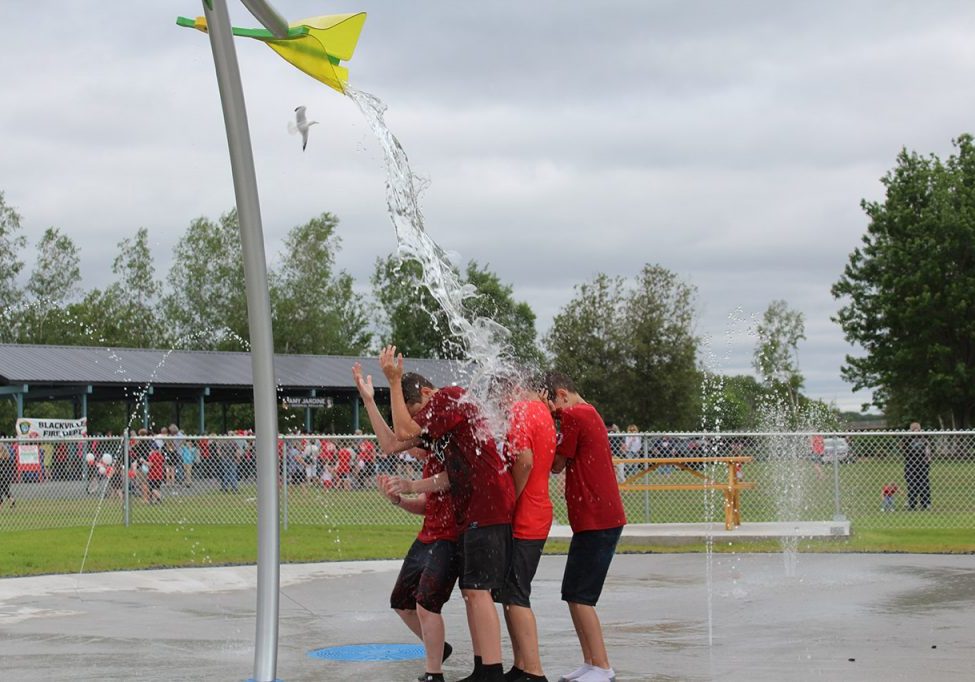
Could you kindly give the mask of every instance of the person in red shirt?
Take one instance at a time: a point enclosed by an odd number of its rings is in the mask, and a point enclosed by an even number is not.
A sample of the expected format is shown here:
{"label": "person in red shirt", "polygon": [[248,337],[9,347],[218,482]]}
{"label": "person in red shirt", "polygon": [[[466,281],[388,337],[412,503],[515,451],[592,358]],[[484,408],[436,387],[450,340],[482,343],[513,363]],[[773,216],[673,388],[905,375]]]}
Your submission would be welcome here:
{"label": "person in red shirt", "polygon": [[626,519],[613,464],[607,429],[597,410],[583,399],[568,376],[560,372],[549,372],[545,379],[545,388],[550,401],[550,407],[561,424],[552,472],[566,471],[565,494],[570,524],[573,532],[562,583],[562,599],[568,603],[570,613],[583,654],[584,664],[561,678],[575,682],[607,682],[615,678],[605,646],[601,625],[595,608]]}
{"label": "person in red shirt", "polygon": [[160,503],[162,498],[161,493],[161,487],[166,475],[166,462],[164,454],[157,448],[153,448],[148,457],[148,465],[147,480],[150,497],[150,502]]}
{"label": "person in red shirt", "polygon": [[512,531],[512,557],[504,585],[497,597],[504,606],[503,611],[513,650],[514,665],[505,675],[506,680],[517,682],[545,680],[538,649],[537,625],[530,601],[531,587],[553,519],[553,509],[549,494],[549,476],[554,460],[556,445],[555,425],[547,403],[535,386],[519,386],[510,391],[503,403],[513,400],[505,446],[506,457],[511,467],[515,487],[516,501]]}
{"label": "person in red shirt", "polygon": [[474,673],[458,682],[503,682],[500,623],[490,591],[503,587],[511,547],[511,525],[514,508],[514,483],[510,472],[502,461],[481,411],[460,386],[437,387],[417,373],[404,374],[402,354],[397,355],[395,346],[387,346],[380,354],[380,365],[390,386],[390,400],[394,435],[401,441],[430,450],[445,463],[446,473],[421,481],[391,479],[390,490],[399,493],[423,493],[450,488],[461,539],[463,570],[459,585],[464,596],[475,661]]}
{"label": "person in red shirt", "polygon": [[[446,641],[442,607],[449,599],[460,570],[460,556],[458,544],[458,530],[455,520],[452,499],[448,490],[424,493],[408,498],[391,489],[389,475],[379,475],[379,490],[392,504],[424,517],[423,526],[405,558],[390,598],[390,604],[408,627],[423,641],[426,654],[426,672],[420,679],[426,682],[443,682],[442,664],[453,649]],[[376,407],[371,376],[363,377],[360,364],[356,363],[353,368],[353,377],[382,450],[391,453],[402,447]],[[444,472],[443,462],[425,452],[424,478],[432,478]]]}
{"label": "person in red shirt", "polygon": [[[369,482],[370,484],[375,473],[375,460],[376,456],[374,443],[369,438],[364,438],[358,442],[358,461],[356,473],[357,485],[360,489],[366,487]],[[361,435],[361,429],[356,434]]]}
{"label": "person in red shirt", "polygon": [[343,447],[337,450],[337,463],[335,467],[335,483],[336,487],[346,490],[351,490],[351,477],[353,453],[351,449],[347,447]]}

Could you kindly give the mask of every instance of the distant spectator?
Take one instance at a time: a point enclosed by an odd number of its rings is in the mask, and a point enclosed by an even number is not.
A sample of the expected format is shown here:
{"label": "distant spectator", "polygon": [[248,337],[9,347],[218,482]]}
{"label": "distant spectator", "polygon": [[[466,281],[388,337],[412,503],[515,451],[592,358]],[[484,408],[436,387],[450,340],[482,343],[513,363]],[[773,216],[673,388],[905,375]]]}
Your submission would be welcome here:
{"label": "distant spectator", "polygon": [[907,439],[905,445],[905,480],[907,487],[907,510],[921,509],[926,510],[930,508],[931,500],[930,482],[929,475],[930,471],[931,451],[930,442],[921,431],[921,426],[919,422],[914,422],[909,425],[911,434]]}
{"label": "distant spectator", "polygon": [[[219,461],[221,480],[221,492],[239,492],[238,466],[242,455],[237,440],[231,439],[222,439],[215,442]],[[236,435],[231,430],[227,435]]]}
{"label": "distant spectator", "polygon": [[313,483],[318,477],[318,462],[319,446],[317,440],[310,438],[304,441],[304,445],[302,451],[305,479],[307,483]]}
{"label": "distant spectator", "polygon": [[[641,436],[637,435],[639,431],[638,427],[634,423],[627,426],[627,435],[624,440],[624,456],[628,459],[637,459],[641,457],[643,453],[643,440]],[[617,468],[617,474],[621,481],[633,473],[639,466],[630,464],[626,466],[621,478],[619,468]]]}
{"label": "distant spectator", "polygon": [[896,506],[895,503],[895,496],[899,489],[895,483],[891,482],[885,485],[882,490],[882,500],[883,498],[882,511],[887,512],[894,511]]}
{"label": "distant spectator", "polygon": [[353,451],[348,447],[341,447],[337,453],[337,464],[335,468],[335,477],[336,487],[346,490],[351,490],[351,482]]}
{"label": "distant spectator", "polygon": [[190,440],[183,440],[179,446],[182,464],[182,481],[185,488],[190,488],[192,484],[193,474],[193,467],[195,462],[198,457],[198,452]]}
{"label": "distant spectator", "polygon": [[[0,441],[0,506],[2,506],[5,500],[9,499],[11,508],[15,507],[15,501],[11,493],[10,487],[15,475],[16,467],[15,457],[9,445],[5,442]],[[6,434],[0,433],[0,438],[5,438]]]}
{"label": "distant spectator", "polygon": [[149,492],[149,503],[161,503],[162,499],[162,494],[161,490],[163,482],[166,476],[166,464],[165,455],[158,449],[153,449],[149,455],[148,460],[148,467],[147,480]]}
{"label": "distant spectator", "polygon": [[[358,460],[356,481],[359,488],[364,488],[371,483],[376,473],[376,465],[375,467],[376,453],[375,446],[371,439],[365,438],[358,442]],[[361,434],[361,431],[356,432]]]}

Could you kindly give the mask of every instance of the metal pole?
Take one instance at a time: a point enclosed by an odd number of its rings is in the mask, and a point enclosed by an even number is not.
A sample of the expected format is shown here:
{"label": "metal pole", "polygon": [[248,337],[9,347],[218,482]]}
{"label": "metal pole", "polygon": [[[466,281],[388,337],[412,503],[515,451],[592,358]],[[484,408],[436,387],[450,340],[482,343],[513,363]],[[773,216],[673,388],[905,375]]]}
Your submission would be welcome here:
{"label": "metal pole", "polygon": [[123,483],[124,507],[124,526],[129,528],[130,522],[130,483],[132,479],[129,478],[130,464],[129,437],[129,432],[127,428],[122,431],[122,448],[124,472],[122,477]]}
{"label": "metal pole", "polygon": [[[645,523],[650,523],[650,508],[649,491],[644,489],[644,507]],[[647,460],[648,456],[648,435],[644,434],[641,439],[642,441],[642,457]]]}
{"label": "metal pole", "polygon": [[289,441],[281,440],[281,451],[282,453],[280,467],[280,474],[282,479],[283,497],[282,503],[283,509],[283,522],[284,530],[288,531],[289,507],[289,478],[287,468]]}
{"label": "metal pole", "polygon": [[841,510],[839,472],[839,457],[838,459],[836,448],[834,448],[833,455],[833,468],[834,490],[834,504],[835,502],[834,516],[833,520],[836,522],[843,522],[848,521]]}
{"label": "metal pole", "polygon": [[278,496],[276,481],[276,450],[277,422],[273,360],[273,342],[266,262],[256,180],[245,106],[227,6],[225,0],[204,0],[203,4],[214,61],[227,135],[240,227],[251,350],[254,396],[258,534],[256,624],[254,678],[255,682],[274,682],[276,675],[280,581],[279,556]]}

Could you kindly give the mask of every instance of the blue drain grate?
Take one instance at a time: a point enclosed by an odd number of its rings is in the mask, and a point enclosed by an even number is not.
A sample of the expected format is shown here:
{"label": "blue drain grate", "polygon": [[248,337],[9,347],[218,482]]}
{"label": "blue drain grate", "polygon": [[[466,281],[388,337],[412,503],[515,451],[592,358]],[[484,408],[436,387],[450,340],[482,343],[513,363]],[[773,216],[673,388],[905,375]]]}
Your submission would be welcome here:
{"label": "blue drain grate", "polygon": [[331,647],[314,650],[308,653],[309,657],[317,659],[356,662],[396,661],[421,659],[425,657],[424,647],[419,644],[394,644],[372,643]]}

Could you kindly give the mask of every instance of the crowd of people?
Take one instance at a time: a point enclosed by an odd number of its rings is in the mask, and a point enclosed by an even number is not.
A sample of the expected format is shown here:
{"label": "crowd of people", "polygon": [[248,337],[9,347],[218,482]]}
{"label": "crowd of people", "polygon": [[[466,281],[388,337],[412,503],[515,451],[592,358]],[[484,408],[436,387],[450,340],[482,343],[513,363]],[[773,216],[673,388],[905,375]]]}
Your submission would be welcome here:
{"label": "crowd of people", "polygon": [[[473,671],[459,682],[487,682],[547,680],[540,659],[536,622],[531,606],[531,585],[553,520],[548,477],[565,471],[565,494],[572,534],[561,590],[581,647],[580,666],[559,676],[559,681],[604,682],[615,679],[595,609],[626,519],[617,483],[607,428],[597,411],[583,399],[568,376],[554,371],[538,378],[502,382],[497,399],[509,415],[507,436],[498,443],[489,429],[482,408],[459,386],[436,387],[422,375],[404,372],[404,358],[391,346],[383,349],[378,360],[390,387],[390,425],[376,405],[372,376],[364,376],[358,363],[352,372],[381,451],[388,455],[407,452],[424,466],[417,476],[378,474],[378,490],[394,505],[424,518],[421,530],[407,554],[390,597],[390,605],[426,647],[424,682],[443,682],[442,663],[454,651],[447,641],[441,610],[458,582],[465,604],[473,654]],[[500,621],[495,603],[501,603],[512,650],[512,665],[504,671]]]}

